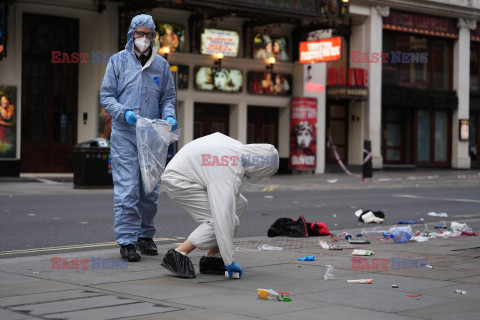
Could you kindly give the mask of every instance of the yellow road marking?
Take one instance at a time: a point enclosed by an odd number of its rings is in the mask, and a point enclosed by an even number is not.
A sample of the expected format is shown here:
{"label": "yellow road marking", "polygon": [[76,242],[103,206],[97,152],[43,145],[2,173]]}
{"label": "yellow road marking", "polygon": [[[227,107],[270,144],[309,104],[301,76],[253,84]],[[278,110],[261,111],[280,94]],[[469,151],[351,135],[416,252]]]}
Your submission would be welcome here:
{"label": "yellow road marking", "polygon": [[[45,252],[52,251],[69,250],[87,248],[100,247],[111,246],[115,246],[119,245],[115,242],[105,242],[103,243],[84,244],[76,245],[63,246],[51,247],[39,248],[23,249],[13,250],[0,252],[0,255],[9,255],[27,253]],[[174,241],[177,239],[169,238],[153,238],[154,241]]]}
{"label": "yellow road marking", "polygon": [[269,185],[271,186],[264,187],[262,190],[262,192],[271,191],[272,191],[278,188],[280,186],[276,185]]}

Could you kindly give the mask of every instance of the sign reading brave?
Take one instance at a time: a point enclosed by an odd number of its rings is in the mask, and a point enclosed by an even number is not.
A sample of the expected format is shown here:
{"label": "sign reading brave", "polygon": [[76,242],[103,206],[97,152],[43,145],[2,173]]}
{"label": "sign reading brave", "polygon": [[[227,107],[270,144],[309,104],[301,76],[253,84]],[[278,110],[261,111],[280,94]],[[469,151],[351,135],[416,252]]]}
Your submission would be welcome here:
{"label": "sign reading brave", "polygon": [[342,59],[342,37],[335,37],[333,38],[323,39],[319,40],[307,41],[300,42],[299,47],[299,63],[304,64],[322,62],[338,60]]}

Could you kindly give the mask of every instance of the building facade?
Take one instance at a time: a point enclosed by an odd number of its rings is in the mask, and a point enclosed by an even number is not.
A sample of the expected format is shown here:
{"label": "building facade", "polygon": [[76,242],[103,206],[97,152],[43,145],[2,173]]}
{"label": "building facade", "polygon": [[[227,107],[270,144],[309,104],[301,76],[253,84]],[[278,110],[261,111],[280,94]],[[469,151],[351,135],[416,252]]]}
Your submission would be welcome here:
{"label": "building facade", "polygon": [[[373,165],[376,170],[392,166],[433,166],[466,169],[480,165],[478,152],[480,119],[479,68],[480,52],[480,3],[466,0],[448,1],[338,0],[287,2],[288,10],[268,6],[269,1],[242,1],[158,1],[155,8],[144,7],[146,1],[7,1],[2,10],[4,50],[0,62],[0,90],[4,96],[2,105],[11,105],[16,110],[1,124],[2,146],[0,150],[0,175],[16,175],[20,172],[73,172],[73,148],[76,143],[109,135],[109,120],[99,104],[98,96],[109,56],[122,49],[131,18],[137,13],[145,12],[153,16],[159,32],[156,45],[170,48],[167,58],[171,66],[177,66],[178,86],[177,115],[182,132],[178,148],[198,137],[218,131],[246,143],[272,142],[279,150],[282,172],[290,172],[289,159],[295,138],[292,115],[292,98],[314,98],[317,108],[312,128],[315,162],[307,171],[321,173],[338,164],[331,149],[333,144],[346,165],[361,166],[363,161],[363,144],[365,139],[371,140]],[[341,60],[306,64],[299,63],[299,42],[313,40],[341,37]],[[271,16],[258,15],[259,8],[271,11]],[[266,59],[273,55],[277,62],[273,66]],[[222,47],[216,46],[215,39],[222,38]],[[219,59],[215,51],[222,51],[225,58]]]}

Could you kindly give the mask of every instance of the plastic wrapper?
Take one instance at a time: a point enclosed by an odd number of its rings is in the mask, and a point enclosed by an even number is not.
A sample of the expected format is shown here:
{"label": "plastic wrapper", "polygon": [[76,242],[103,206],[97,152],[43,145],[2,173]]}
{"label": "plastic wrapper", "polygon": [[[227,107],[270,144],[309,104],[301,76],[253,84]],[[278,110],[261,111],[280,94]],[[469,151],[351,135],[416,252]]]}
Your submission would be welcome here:
{"label": "plastic wrapper", "polygon": [[137,147],[143,184],[146,195],[152,192],[160,180],[161,176],[165,169],[168,152],[168,146],[179,139],[181,130],[179,128],[173,131],[171,131],[172,124],[168,121],[157,119],[154,120],[141,117],[137,119],[136,131]]}
{"label": "plastic wrapper", "polygon": [[323,279],[326,280],[332,280],[337,279],[338,275],[338,274],[335,268],[331,265],[325,265],[322,269],[323,275]]}

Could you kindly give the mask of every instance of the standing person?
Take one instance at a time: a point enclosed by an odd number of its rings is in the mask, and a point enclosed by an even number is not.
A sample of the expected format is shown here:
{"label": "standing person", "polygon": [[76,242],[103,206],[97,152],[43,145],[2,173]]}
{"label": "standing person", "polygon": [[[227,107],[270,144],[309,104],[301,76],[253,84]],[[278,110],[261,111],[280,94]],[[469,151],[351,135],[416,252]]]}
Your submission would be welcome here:
{"label": "standing person", "polygon": [[279,162],[278,152],[274,146],[269,144],[244,144],[218,132],[195,140],[185,145],[168,164],[162,176],[162,185],[169,197],[178,203],[201,225],[194,230],[185,242],[175,249],[170,249],[166,254],[161,265],[179,277],[190,278],[195,277],[195,272],[192,264],[187,255],[197,247],[209,251],[200,259],[200,273],[213,274],[223,274],[226,270],[231,278],[234,271],[242,275],[242,269],[234,260],[233,238],[247,207],[248,201],[241,193],[243,182],[256,183],[265,177],[271,176],[277,171]]}
{"label": "standing person", "polygon": [[173,124],[172,131],[177,127],[175,108],[176,94],[172,75],[167,61],[161,56],[156,54],[157,48],[152,46],[152,39],[155,39],[155,25],[151,16],[142,14],[133,17],[128,34],[125,49],[112,56],[107,66],[100,94],[100,102],[105,110],[112,118],[111,149],[112,161],[112,172],[114,184],[114,231],[117,243],[121,246],[120,253],[122,257],[132,262],[140,260],[140,256],[136,251],[137,247],[141,253],[148,255],[157,255],[157,248],[152,238],[156,231],[153,220],[157,212],[158,186],[149,195],[145,195],[140,172],[136,140],[136,123],[138,116],[154,119],[159,118],[169,121]]}

